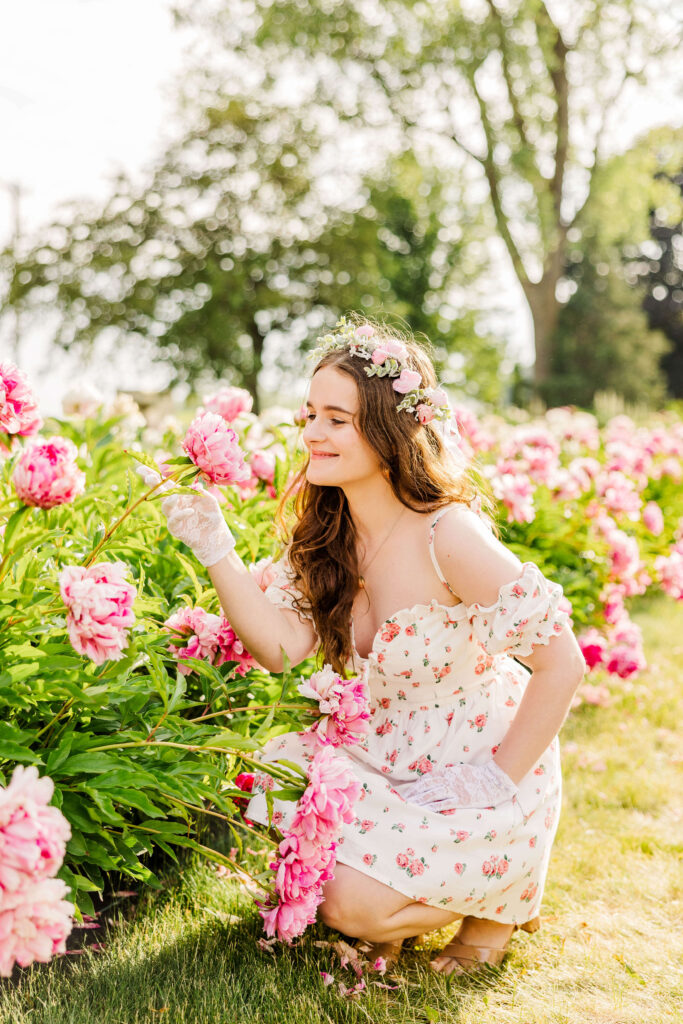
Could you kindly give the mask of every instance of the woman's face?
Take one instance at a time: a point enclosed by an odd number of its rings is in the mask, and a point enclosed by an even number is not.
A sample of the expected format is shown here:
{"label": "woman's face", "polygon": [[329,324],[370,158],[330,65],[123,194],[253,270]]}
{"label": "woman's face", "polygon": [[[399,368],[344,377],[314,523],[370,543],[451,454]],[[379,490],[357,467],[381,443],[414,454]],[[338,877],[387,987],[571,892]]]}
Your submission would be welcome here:
{"label": "woman's face", "polygon": [[307,420],[303,433],[303,440],[311,455],[306,473],[307,481],[316,485],[345,487],[381,473],[379,457],[356,428],[354,420],[359,410],[358,386],[351,377],[333,367],[324,367],[313,375],[307,405]]}

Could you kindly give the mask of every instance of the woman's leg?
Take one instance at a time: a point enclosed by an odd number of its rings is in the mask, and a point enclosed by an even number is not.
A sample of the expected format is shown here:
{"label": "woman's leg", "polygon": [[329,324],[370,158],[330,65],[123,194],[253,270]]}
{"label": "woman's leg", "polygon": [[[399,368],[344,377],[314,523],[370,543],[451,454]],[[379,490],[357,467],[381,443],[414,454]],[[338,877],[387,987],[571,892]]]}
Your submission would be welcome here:
{"label": "woman's leg", "polygon": [[325,898],[319,909],[319,916],[325,923],[349,936],[362,938],[372,942],[391,942],[444,927],[460,919],[461,915],[413,901],[390,887],[347,865],[336,863],[335,877],[325,884],[323,892]]}
{"label": "woman's leg", "polygon": [[[334,877],[323,887],[325,901],[320,905],[319,916],[329,926],[349,936],[363,939],[372,943],[388,943],[445,927],[461,919],[461,915],[436,908],[411,900],[390,887],[347,865],[337,863]],[[464,918],[457,939],[464,945],[480,947],[505,948],[514,930],[513,925],[487,919],[469,916]],[[462,967],[454,956],[438,956],[430,962],[436,970],[445,974]]]}

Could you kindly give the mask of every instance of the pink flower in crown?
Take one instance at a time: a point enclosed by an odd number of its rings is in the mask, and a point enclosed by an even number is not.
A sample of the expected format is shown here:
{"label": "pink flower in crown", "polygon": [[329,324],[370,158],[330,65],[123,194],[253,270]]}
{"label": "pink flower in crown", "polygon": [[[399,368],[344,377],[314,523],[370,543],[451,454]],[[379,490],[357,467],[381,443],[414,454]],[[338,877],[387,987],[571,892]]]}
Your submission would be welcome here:
{"label": "pink flower in crown", "polygon": [[432,388],[430,387],[425,389],[426,396],[430,403],[435,407],[448,406],[448,397],[445,391],[441,388]]}
{"label": "pink flower in crown", "polygon": [[233,484],[247,481],[251,475],[249,467],[245,464],[244,455],[239,445],[237,435],[218,414],[205,411],[194,418],[182,442],[182,447],[190,458],[202,471],[209,482],[219,485]]}
{"label": "pink flower in crown", "polygon": [[421,403],[417,405],[416,411],[419,422],[424,425],[432,421],[435,415],[435,411],[432,406]]}
{"label": "pink flower in crown", "polygon": [[379,365],[386,361],[388,358],[392,358],[401,364],[408,360],[408,351],[404,344],[394,339],[385,339],[379,343],[373,351],[371,359],[374,365]]}
{"label": "pink flower in crown", "polygon": [[421,376],[418,372],[404,368],[401,372],[400,376],[393,380],[393,386],[394,390],[401,394],[406,394],[421,386]]}
{"label": "pink flower in crown", "polygon": [[132,605],[136,594],[136,588],[124,579],[127,568],[123,563],[98,563],[87,568],[80,566],[67,566],[61,573],[59,579],[61,597],[68,609],[67,628],[72,645],[78,653],[85,655],[98,665],[107,660],[120,660],[127,645],[127,630],[135,621]]}
{"label": "pink flower in crown", "polygon": [[85,475],[78,467],[75,461],[77,454],[76,446],[68,439],[55,436],[45,441],[34,441],[27,446],[17,461],[12,478],[17,495],[24,504],[48,509],[58,505],[72,502],[85,488]]}
{"label": "pink flower in crown", "polygon": [[358,338],[369,338],[375,336],[375,328],[368,324],[364,324],[356,328],[355,333]]}
{"label": "pink flower in crown", "polygon": [[36,767],[17,766],[7,787],[0,787],[0,894],[14,891],[30,882],[55,874],[61,866],[71,831],[67,820],[59,809],[48,805],[55,789],[52,780],[47,777],[39,778]]}
{"label": "pink flower in crown", "polygon": [[3,895],[0,906],[0,976],[10,977],[15,963],[24,968],[34,962],[47,963],[55,953],[65,953],[66,940],[73,927],[73,905],[65,899],[69,887],[60,879],[45,878]]}
{"label": "pink flower in crown", "polygon": [[26,376],[15,364],[8,362],[0,362],[0,433],[23,436],[32,436],[41,428],[42,421],[37,409],[37,405]]}
{"label": "pink flower in crown", "polygon": [[231,422],[241,413],[251,411],[253,403],[252,395],[247,390],[232,386],[228,386],[221,389],[213,395],[204,398],[204,406],[206,411],[218,414],[227,422]]}

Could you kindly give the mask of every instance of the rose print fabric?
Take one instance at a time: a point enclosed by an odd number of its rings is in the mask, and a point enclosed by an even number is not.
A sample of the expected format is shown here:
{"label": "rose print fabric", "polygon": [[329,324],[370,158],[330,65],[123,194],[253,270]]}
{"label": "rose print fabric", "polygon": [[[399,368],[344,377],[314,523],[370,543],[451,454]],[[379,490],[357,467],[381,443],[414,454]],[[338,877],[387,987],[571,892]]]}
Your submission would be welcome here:
{"label": "rose print fabric", "polygon": [[[414,900],[462,914],[521,924],[538,914],[560,807],[561,787],[558,741],[554,740],[519,786],[519,794],[493,808],[463,808],[442,812],[428,810],[401,797],[402,786],[435,769],[462,762],[483,763],[491,759],[514,717],[530,674],[513,656],[527,654],[562,631],[568,615],[557,608],[563,589],[545,578],[534,564],[525,562],[517,579],[501,588],[494,605],[443,605],[437,599],[400,610],[379,627],[367,659],[356,653],[355,664],[366,677],[371,695],[371,731],[361,744],[336,752],[349,759],[362,788],[353,823],[345,825],[338,842],[337,860],[369,875]],[[283,757],[307,766],[312,755],[295,732],[272,739],[263,754],[268,761]],[[283,563],[278,565],[279,576],[265,593],[273,602],[292,608],[293,592]],[[265,823],[267,814],[264,795],[256,790],[247,810],[248,818]],[[295,804],[275,800],[274,825],[286,829]],[[429,534],[430,553],[440,579],[446,585],[433,549],[435,525],[449,506],[436,513]]]}

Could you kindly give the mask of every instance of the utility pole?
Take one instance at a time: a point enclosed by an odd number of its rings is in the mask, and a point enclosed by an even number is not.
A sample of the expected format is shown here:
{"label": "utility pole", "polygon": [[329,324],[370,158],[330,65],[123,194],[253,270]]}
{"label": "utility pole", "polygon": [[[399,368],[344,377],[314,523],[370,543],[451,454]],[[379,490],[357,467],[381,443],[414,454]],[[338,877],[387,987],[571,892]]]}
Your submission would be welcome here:
{"label": "utility pole", "polygon": [[[17,182],[0,182],[1,186],[7,190],[10,198],[12,225],[11,243],[14,254],[15,265],[16,267],[16,257],[21,236],[21,202],[24,191],[23,187]],[[13,353],[14,359],[18,361],[21,338],[21,320],[19,303],[15,302],[14,309]]]}

